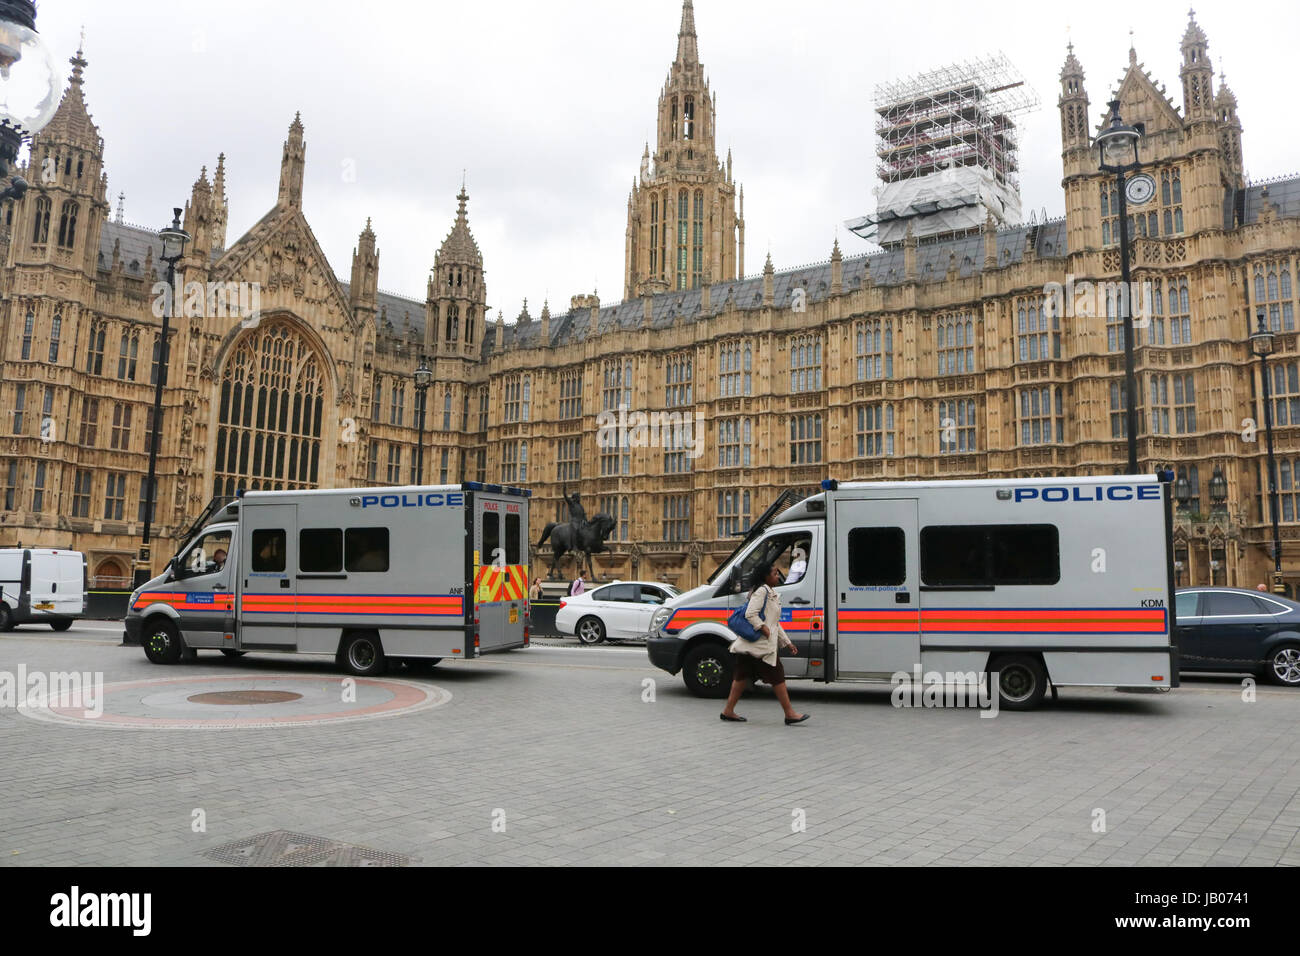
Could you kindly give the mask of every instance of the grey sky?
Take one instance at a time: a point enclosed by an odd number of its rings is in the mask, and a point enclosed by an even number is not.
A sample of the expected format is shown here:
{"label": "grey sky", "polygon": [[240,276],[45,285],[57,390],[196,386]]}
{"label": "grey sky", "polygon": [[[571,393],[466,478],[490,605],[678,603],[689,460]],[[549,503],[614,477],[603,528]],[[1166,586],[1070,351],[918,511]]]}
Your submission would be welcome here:
{"label": "grey sky", "polygon": [[[656,100],[676,48],[680,0],[444,3],[337,0],[43,0],[37,24],[63,69],[86,26],[87,100],[105,139],[110,194],[126,193],[126,221],[161,226],[187,197],[201,167],[226,152],[231,243],[274,204],[281,146],[295,111],[301,110],[308,142],[304,212],[338,275],[348,278],[355,239],[369,215],[379,240],[381,288],[423,300],[426,275],[453,218],[463,169],[467,169],[471,226],[485,257],[490,305],[513,320],[525,295],[535,317],[544,296],[565,309],[570,296],[597,287],[604,302],[621,299],[626,200],[645,142],[653,138]],[[863,3],[838,0],[696,0],[700,53],[719,103],[718,148],[733,150],[736,178],[746,186],[747,272],[759,271],[769,247],[778,270],[827,258],[837,233],[846,255],[870,248],[839,224],[874,208],[873,88],[876,84],[958,60],[1005,51],[1035,89],[1044,105],[1021,123],[1022,198],[1025,211],[1062,215],[1057,97],[1068,35],[1083,65],[1095,120],[1126,65],[1131,27],[1139,59],[1180,107],[1179,45],[1188,17],[1184,3],[1090,2],[1086,22],[1042,3]],[[1291,77],[1300,4],[1249,0],[1196,5],[1216,71],[1223,70],[1240,104],[1246,168],[1256,180],[1298,171]]]}

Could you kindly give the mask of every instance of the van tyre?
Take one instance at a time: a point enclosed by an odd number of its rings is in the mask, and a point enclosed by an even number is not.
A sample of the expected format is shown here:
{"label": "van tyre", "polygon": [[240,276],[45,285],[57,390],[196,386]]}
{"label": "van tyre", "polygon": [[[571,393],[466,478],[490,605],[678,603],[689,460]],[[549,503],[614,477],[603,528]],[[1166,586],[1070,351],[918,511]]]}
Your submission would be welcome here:
{"label": "van tyre", "polygon": [[356,676],[378,676],[385,672],[387,662],[378,636],[371,634],[358,634],[347,639],[340,654],[341,661],[344,668]]}
{"label": "van tyre", "polygon": [[988,671],[999,673],[999,708],[1007,710],[1030,710],[1036,708],[1042,701],[1048,689],[1048,677],[1041,659],[1031,654],[1012,654],[999,657],[989,662]]}
{"label": "van tyre", "polygon": [[13,616],[8,607],[0,602],[0,632],[9,632],[13,630],[14,626]]}
{"label": "van tyre", "polygon": [[732,657],[727,647],[719,644],[708,643],[697,646],[688,652],[684,660],[682,674],[687,687],[696,696],[714,699],[725,699],[729,693],[734,672]]}
{"label": "van tyre", "polygon": [[1283,686],[1300,687],[1300,644],[1294,643],[1288,643],[1274,648],[1270,653],[1266,668],[1266,676],[1272,682]]}
{"label": "van tyre", "polygon": [[602,621],[594,616],[586,616],[579,621],[575,630],[577,636],[581,643],[588,645],[595,645],[606,639],[606,630]]}
{"label": "van tyre", "polygon": [[156,618],[146,623],[141,642],[148,660],[154,664],[169,665],[177,663],[181,658],[184,648],[176,627],[166,618]]}
{"label": "van tyre", "polygon": [[65,632],[69,630],[72,624],[72,619],[63,619],[61,620],[54,620],[49,622],[51,629],[56,632]]}

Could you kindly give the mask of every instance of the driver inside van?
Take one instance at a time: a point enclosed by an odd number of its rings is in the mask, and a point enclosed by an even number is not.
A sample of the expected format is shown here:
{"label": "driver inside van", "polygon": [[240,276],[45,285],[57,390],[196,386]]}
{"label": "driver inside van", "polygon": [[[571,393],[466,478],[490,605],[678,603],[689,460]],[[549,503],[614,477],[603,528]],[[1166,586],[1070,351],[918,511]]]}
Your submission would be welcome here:
{"label": "driver inside van", "polygon": [[218,547],[214,554],[214,560],[213,562],[215,566],[212,570],[219,571],[223,568],[227,558],[227,551]]}

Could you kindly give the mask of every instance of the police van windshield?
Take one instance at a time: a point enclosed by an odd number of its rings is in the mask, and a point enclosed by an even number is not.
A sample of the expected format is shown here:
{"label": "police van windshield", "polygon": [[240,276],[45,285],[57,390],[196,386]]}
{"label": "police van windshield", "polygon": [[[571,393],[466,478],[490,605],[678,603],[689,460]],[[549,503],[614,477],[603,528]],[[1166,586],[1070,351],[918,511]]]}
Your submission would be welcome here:
{"label": "police van windshield", "polygon": [[188,577],[219,572],[224,568],[230,551],[232,534],[228,528],[204,533],[177,563],[177,577]]}
{"label": "police van windshield", "polygon": [[772,535],[760,541],[739,563],[740,574],[738,583],[732,573],[720,593],[736,593],[747,592],[760,582],[753,580],[754,571],[761,565],[770,563],[776,566],[781,580],[781,586],[797,584],[809,574],[809,558],[811,551],[812,534],[807,531],[793,531],[787,533]]}

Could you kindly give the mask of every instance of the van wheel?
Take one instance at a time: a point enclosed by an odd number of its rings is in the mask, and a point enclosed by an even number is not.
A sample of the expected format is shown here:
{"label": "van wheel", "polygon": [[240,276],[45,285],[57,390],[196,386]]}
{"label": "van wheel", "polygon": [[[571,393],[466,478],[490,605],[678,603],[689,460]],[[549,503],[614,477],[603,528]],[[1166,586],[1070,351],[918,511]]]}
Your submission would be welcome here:
{"label": "van wheel", "polygon": [[576,635],[582,644],[594,645],[599,643],[605,639],[606,633],[605,627],[599,618],[592,616],[587,616],[580,620],[576,628]]}
{"label": "van wheel", "polygon": [[343,667],[356,676],[376,676],[383,673],[387,663],[378,636],[361,633],[352,637],[346,641],[341,653]]}
{"label": "van wheel", "polygon": [[1300,645],[1292,643],[1277,647],[1271,653],[1267,664],[1266,673],[1270,681],[1283,686],[1300,687]]}
{"label": "van wheel", "polygon": [[683,666],[683,679],[689,690],[697,696],[714,699],[724,699],[728,696],[733,676],[732,656],[726,647],[710,643],[698,646],[687,653]]}
{"label": "van wheel", "polygon": [[7,606],[0,602],[0,632],[9,632],[13,630],[14,624],[12,614]]}
{"label": "van wheel", "polygon": [[65,632],[69,630],[72,624],[72,619],[62,619],[60,620],[54,620],[49,622],[51,629],[56,632]]}
{"label": "van wheel", "polygon": [[221,653],[228,658],[236,659],[242,657],[247,653],[246,651],[229,648],[221,648]]}
{"label": "van wheel", "polygon": [[154,664],[165,665],[175,664],[180,660],[184,649],[176,627],[166,618],[155,618],[146,625],[142,637],[142,643],[147,659]]}
{"label": "van wheel", "polygon": [[1030,654],[1012,654],[999,657],[990,662],[988,670],[999,674],[999,707],[1008,710],[1031,710],[1039,705],[1046,694],[1048,682],[1046,671],[1040,659]]}

